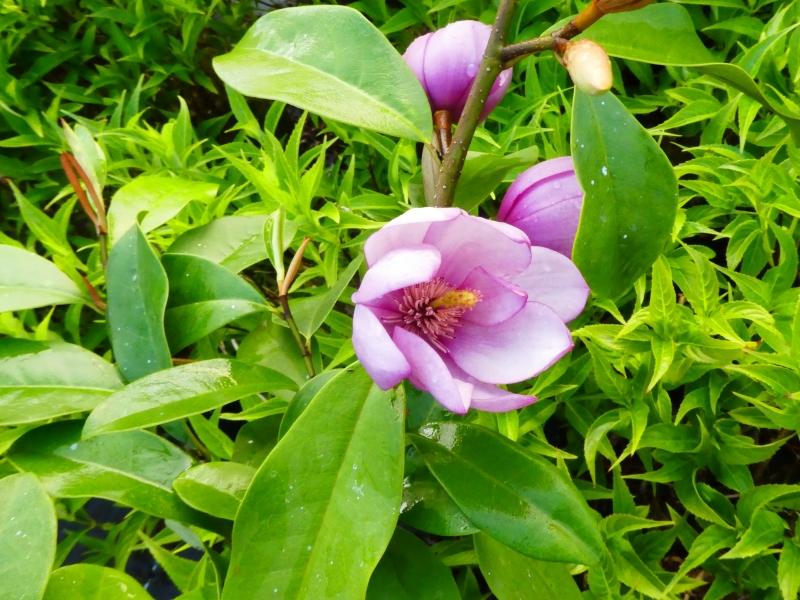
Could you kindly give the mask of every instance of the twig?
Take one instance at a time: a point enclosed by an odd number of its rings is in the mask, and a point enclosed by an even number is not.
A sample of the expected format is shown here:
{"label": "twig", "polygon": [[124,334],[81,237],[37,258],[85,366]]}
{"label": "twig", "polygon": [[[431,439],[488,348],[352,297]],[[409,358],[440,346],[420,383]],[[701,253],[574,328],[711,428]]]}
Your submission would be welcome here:
{"label": "twig", "polygon": [[[108,228],[104,202],[98,191],[78,161],[72,154],[65,152],[60,155],[62,167],[84,210],[94,224],[98,239],[103,267],[106,268],[108,259],[108,249],[107,240]],[[85,186],[92,201],[90,202],[82,188],[81,183]]]}
{"label": "twig", "polygon": [[309,377],[314,377],[316,374],[310,349],[307,341],[302,336],[291,312],[288,295],[291,286],[300,268],[305,250],[310,242],[310,238],[306,237],[302,242],[291,262],[284,278],[279,285],[279,291],[278,300],[282,310],[283,316],[303,357],[304,363]]}
{"label": "twig", "polygon": [[494,25],[476,77],[470,90],[465,107],[460,118],[451,144],[442,161],[434,192],[433,205],[441,207],[453,205],[456,184],[460,176],[466,157],[468,149],[473,137],[492,86],[503,68],[501,54],[512,18],[516,0],[501,0]]}

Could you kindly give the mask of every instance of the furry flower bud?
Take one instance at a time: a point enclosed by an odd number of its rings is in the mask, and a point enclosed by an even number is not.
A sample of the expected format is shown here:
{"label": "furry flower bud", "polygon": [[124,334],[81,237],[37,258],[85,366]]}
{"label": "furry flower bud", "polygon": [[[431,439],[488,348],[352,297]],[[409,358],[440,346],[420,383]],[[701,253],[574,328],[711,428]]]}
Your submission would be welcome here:
{"label": "furry flower bud", "polygon": [[612,87],[613,78],[610,59],[603,48],[598,44],[590,40],[584,39],[574,42],[568,42],[563,55],[563,62],[577,88],[590,95],[596,95],[606,92]]}

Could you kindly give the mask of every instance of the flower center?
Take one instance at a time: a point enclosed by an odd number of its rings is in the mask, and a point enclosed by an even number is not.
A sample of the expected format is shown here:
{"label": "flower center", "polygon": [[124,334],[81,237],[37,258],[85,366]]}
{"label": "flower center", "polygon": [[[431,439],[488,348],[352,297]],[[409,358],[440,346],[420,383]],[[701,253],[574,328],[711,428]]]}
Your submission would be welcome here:
{"label": "flower center", "polygon": [[477,290],[459,289],[454,288],[441,277],[431,281],[410,286],[404,289],[397,305],[398,314],[384,319],[387,323],[399,325],[424,338],[441,352],[448,353],[442,341],[452,339],[463,314],[474,307],[481,299],[481,294]]}

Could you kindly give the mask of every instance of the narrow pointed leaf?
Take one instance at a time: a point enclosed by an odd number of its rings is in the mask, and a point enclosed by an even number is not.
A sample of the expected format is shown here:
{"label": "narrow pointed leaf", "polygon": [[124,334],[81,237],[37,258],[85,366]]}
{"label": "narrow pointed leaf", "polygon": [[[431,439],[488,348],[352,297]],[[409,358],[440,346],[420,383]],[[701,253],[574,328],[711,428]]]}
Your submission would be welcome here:
{"label": "narrow pointed leaf", "polygon": [[109,257],[107,276],[108,325],[115,358],[124,377],[131,381],[148,374],[171,366],[171,358],[163,323],[168,291],[167,277],[158,259],[138,226],[130,228],[114,246]]}
{"label": "narrow pointed leaf", "polygon": [[140,379],[111,395],[90,414],[84,427],[84,436],[110,432],[144,428],[209,411],[249,395],[269,391],[295,389],[293,381],[277,372],[267,368],[227,359],[213,359],[183,365],[155,373]]}
{"label": "narrow pointed leaf", "polygon": [[86,296],[75,283],[52,263],[32,252],[7,245],[0,245],[0,312],[23,310],[51,305],[81,303],[87,300]]}

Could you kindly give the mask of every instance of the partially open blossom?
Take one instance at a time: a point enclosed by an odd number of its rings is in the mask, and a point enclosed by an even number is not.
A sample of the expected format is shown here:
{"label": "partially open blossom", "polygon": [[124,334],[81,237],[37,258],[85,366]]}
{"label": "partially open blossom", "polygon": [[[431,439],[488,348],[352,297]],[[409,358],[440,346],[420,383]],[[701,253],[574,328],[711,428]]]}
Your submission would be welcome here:
{"label": "partially open blossom", "polygon": [[507,392],[496,385],[523,381],[545,370],[572,348],[571,334],[565,324],[581,313],[588,295],[587,285],[569,258],[549,249],[531,245],[526,234],[513,226],[472,216],[457,208],[421,208],[411,210],[390,222],[368,239],[364,247],[369,268],[354,296],[353,347],[363,366],[381,388],[387,389],[407,378],[453,412],[464,413],[471,407],[489,411],[506,411],[533,403],[534,397]]}
{"label": "partially open blossom", "polygon": [[549,248],[570,257],[583,203],[583,192],[575,174],[572,158],[567,156],[541,162],[521,173],[508,189],[500,206],[497,218],[522,230],[527,234],[533,245]]}
{"label": "partially open blossom", "polygon": [[610,60],[604,49],[598,44],[590,40],[583,39],[573,42],[568,42],[563,54],[563,61],[576,87],[587,94],[596,95],[603,93],[611,89],[613,82],[612,70]]}
{"label": "partially open blossom", "polygon": [[[452,23],[445,27],[417,38],[410,44],[403,57],[417,77],[428,96],[433,111],[448,110],[455,121],[459,118],[464,108],[470,89],[478,71],[491,31],[491,27],[477,21],[465,20]],[[511,80],[512,70],[508,69],[501,73],[493,84],[482,113],[482,118],[486,117],[499,102],[507,90]]]}

